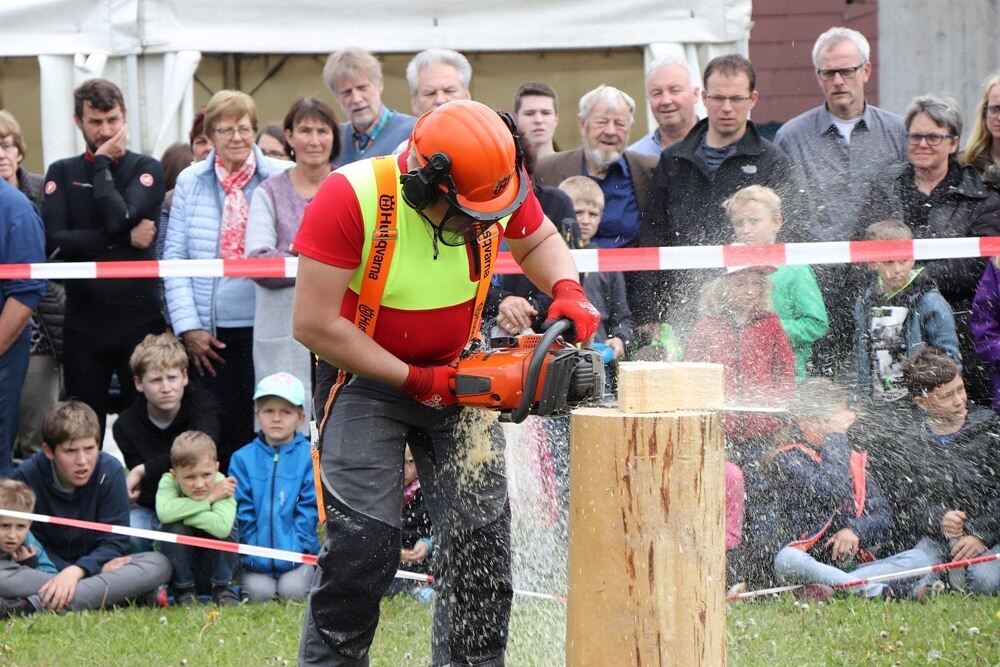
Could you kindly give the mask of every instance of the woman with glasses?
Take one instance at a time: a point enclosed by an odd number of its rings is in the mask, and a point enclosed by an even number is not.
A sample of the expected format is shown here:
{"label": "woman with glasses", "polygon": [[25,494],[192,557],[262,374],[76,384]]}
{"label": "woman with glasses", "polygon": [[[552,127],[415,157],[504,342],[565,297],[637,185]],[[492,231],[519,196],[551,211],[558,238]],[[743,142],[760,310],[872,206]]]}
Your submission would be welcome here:
{"label": "woman with glasses", "polygon": [[20,126],[15,117],[6,110],[0,110],[0,177],[18,189],[34,203],[40,211],[43,198],[43,175],[26,171],[21,165],[25,157],[25,148]]}
{"label": "woman with glasses", "polygon": [[[896,173],[874,186],[862,211],[860,230],[878,221],[893,218],[902,220],[912,231],[914,239],[967,237],[1000,235],[1000,194],[985,185],[978,171],[971,166],[960,164],[957,157],[962,127],[962,115],[955,101],[928,95],[913,99],[905,114],[904,121],[907,133],[908,162]],[[984,268],[984,261],[978,258],[932,260],[922,264],[954,311],[963,363],[963,371],[970,399],[978,403],[989,399],[989,383],[969,333],[968,320],[971,301]]]}
{"label": "woman with glasses", "polygon": [[[253,142],[257,124],[256,105],[247,93],[224,89],[213,96],[205,109],[205,131],[215,145],[204,161],[194,163],[179,174],[173,196],[163,259],[238,259],[244,257],[247,222],[254,192],[264,180],[291,167],[293,163],[266,157]],[[248,278],[166,277],[165,296],[174,331],[185,343],[197,381],[216,396],[221,406],[222,439],[217,443],[221,470],[227,470],[231,452],[253,439],[253,386],[252,332],[255,310],[254,282]]]}
{"label": "woman with glasses", "polygon": [[[295,166],[264,181],[256,192],[250,208],[245,247],[248,257],[292,257],[291,243],[300,226],[305,208],[331,171],[330,164],[335,161],[340,151],[340,135],[335,111],[325,102],[315,97],[302,97],[291,106],[283,121],[283,140],[295,162]],[[291,324],[295,279],[291,278],[256,278],[256,310],[253,341],[254,368],[257,379],[279,372],[288,372],[297,377],[308,389],[311,385],[310,352],[292,337]],[[308,423],[311,404],[305,405]]]}
{"label": "woman with glasses", "polygon": [[1000,185],[1000,133],[1000,72],[990,77],[985,83],[982,101],[974,121],[971,133],[964,152],[963,163],[973,167],[983,176],[984,181],[996,187]]}

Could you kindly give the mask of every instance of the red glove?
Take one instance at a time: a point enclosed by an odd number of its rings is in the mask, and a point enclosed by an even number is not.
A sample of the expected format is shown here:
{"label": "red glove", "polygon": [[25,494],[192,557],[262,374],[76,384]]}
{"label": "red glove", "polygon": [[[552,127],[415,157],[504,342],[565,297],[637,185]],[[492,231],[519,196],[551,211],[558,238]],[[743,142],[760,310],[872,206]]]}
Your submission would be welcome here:
{"label": "red glove", "polygon": [[410,364],[407,378],[401,386],[400,390],[426,406],[440,408],[457,403],[457,398],[450,385],[457,372],[456,366],[448,365],[426,367],[420,367]]}
{"label": "red glove", "polygon": [[601,319],[599,311],[589,302],[580,283],[571,279],[562,279],[553,284],[552,293],[554,299],[548,309],[548,319],[552,320],[563,317],[572,321],[575,331],[575,342],[584,342],[590,339],[596,332]]}

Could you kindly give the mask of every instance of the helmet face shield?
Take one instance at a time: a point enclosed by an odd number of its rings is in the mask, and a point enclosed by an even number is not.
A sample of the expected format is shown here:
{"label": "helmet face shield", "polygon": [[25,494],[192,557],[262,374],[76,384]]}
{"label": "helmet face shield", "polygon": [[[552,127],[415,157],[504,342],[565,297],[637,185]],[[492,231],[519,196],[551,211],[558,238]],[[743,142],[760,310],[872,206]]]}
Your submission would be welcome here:
{"label": "helmet face shield", "polygon": [[504,205],[497,208],[490,206],[488,211],[477,207],[477,202],[471,202],[453,190],[444,192],[444,196],[452,206],[468,217],[482,222],[499,220],[512,214],[526,199],[530,180],[524,172],[515,169],[505,187],[505,192],[490,203],[495,205],[499,203]]}

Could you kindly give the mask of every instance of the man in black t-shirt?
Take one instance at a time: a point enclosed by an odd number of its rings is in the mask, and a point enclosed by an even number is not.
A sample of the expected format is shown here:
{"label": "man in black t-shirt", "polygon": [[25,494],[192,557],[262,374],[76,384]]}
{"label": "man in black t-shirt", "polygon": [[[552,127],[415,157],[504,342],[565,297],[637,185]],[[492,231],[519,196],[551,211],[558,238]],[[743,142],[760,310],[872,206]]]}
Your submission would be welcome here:
{"label": "man in black t-shirt", "polygon": [[[124,99],[118,86],[103,79],[88,80],[74,91],[74,120],[83,135],[87,147],[85,154],[52,163],[46,175],[42,215],[46,230],[47,251],[51,258],[66,261],[129,261],[154,259],[155,224],[164,194],[164,177],[160,163],[151,157],[128,151]],[[66,393],[91,405],[99,416],[103,433],[112,374],[118,372],[124,406],[133,402],[136,394],[131,382],[128,359],[136,344],[147,334],[164,331],[156,279],[129,279],[125,280],[71,280],[67,282],[64,333],[64,366]]]}

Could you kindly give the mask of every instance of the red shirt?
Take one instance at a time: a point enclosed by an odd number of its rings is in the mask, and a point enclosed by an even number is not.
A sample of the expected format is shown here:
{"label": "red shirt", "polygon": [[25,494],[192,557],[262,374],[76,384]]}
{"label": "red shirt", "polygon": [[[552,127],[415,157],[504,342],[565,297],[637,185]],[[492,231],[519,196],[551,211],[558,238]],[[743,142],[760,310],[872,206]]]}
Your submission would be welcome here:
{"label": "red shirt", "polygon": [[[326,179],[305,211],[301,225],[293,244],[295,252],[320,262],[343,269],[356,269],[364,259],[361,255],[364,243],[364,224],[360,204],[352,186],[344,175],[334,172]],[[456,358],[467,343],[474,303],[474,299],[460,305],[430,310],[403,310],[381,307],[372,339],[403,361],[419,365],[435,365],[448,363]],[[518,239],[526,237],[538,229],[543,219],[542,208],[530,187],[528,197],[511,217],[503,233],[510,238]],[[340,315],[354,322],[358,295],[349,289],[344,294]],[[406,158],[405,154],[399,156],[400,171],[405,170]]]}

